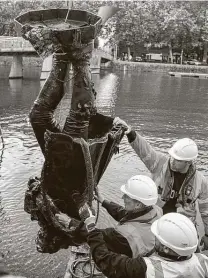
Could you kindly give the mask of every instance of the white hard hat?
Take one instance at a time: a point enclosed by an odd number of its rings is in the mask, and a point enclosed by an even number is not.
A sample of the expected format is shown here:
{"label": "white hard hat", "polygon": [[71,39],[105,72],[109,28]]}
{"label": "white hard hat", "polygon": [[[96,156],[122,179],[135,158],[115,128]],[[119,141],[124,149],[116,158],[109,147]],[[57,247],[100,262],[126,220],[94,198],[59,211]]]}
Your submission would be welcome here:
{"label": "white hard hat", "polygon": [[158,198],[157,187],[153,180],[150,177],[142,175],[138,175],[131,177],[127,182],[127,184],[121,186],[121,191],[125,194],[131,198],[139,201],[147,206],[150,206],[156,204]]}
{"label": "white hard hat", "polygon": [[154,222],[151,226],[151,231],[161,243],[169,248],[179,255],[182,256],[187,256],[192,254],[196,251],[198,243],[197,231],[193,223],[185,216],[179,213],[169,213],[164,215],[159,219]]}
{"label": "white hard hat", "polygon": [[182,138],[184,139],[179,139],[172,147],[169,151],[169,154],[174,158],[178,160],[185,161],[191,161],[195,159],[198,155],[198,148],[195,142],[192,140],[188,138]]}

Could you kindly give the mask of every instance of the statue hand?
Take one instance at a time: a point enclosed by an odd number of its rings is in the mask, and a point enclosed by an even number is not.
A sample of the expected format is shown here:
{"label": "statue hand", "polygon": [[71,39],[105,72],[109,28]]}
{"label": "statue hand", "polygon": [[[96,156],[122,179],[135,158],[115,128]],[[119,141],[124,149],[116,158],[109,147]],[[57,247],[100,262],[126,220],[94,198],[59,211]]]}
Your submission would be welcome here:
{"label": "statue hand", "polygon": [[71,218],[67,215],[63,213],[59,212],[61,213],[55,214],[55,218],[57,219],[60,224],[67,228],[68,228],[71,221]]}

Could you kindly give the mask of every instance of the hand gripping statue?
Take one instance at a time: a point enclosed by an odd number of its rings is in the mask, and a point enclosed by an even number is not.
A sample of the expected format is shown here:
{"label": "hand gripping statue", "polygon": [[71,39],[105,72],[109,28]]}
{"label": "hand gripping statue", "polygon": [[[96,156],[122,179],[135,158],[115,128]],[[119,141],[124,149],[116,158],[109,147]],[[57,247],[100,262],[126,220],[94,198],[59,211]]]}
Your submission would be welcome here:
{"label": "hand gripping statue", "polygon": [[[117,150],[123,135],[123,127],[113,126],[113,118],[97,113],[95,102],[96,95],[91,78],[89,63],[93,48],[93,42],[105,21],[117,11],[112,7],[102,7],[99,12],[100,16],[80,10],[55,9],[30,11],[16,18],[16,26],[21,29],[22,36],[31,42],[38,54],[43,58],[53,54],[53,60],[52,69],[49,76],[35,101],[30,113],[30,120],[35,134],[45,159],[40,179],[30,179],[25,197],[25,211],[31,214],[31,219],[38,221],[40,228],[37,239],[37,248],[39,252],[47,252],[52,253],[72,245],[79,245],[81,241],[79,235],[80,217],[78,211],[86,200],[91,207],[94,191],[112,156]],[[63,130],[54,118],[54,111],[64,95],[64,82],[69,64],[73,65],[73,90],[70,111],[66,119]],[[68,228],[66,227],[54,216],[58,213],[65,213],[72,219]]]}

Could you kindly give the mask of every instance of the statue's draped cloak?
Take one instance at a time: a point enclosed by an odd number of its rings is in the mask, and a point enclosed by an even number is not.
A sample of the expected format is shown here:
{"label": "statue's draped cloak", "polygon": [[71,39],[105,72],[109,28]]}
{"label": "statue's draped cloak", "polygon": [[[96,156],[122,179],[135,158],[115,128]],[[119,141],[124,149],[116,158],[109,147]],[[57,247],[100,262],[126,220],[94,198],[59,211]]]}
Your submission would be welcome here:
{"label": "statue's draped cloak", "polygon": [[[83,146],[82,139],[78,138],[73,138],[65,134],[46,131],[45,136],[46,142],[45,161],[40,180],[36,179],[29,182],[28,189],[25,196],[25,211],[31,214],[32,220],[38,220],[41,227],[37,240],[39,251],[52,253],[62,248],[66,248],[70,245],[75,245],[85,240],[79,233],[79,216],[77,208],[79,205],[75,203],[72,197],[73,192],[78,190],[83,197],[81,202],[88,201],[92,196],[93,186],[97,185],[105,170],[113,154],[118,151],[118,145],[123,135],[122,129],[114,129],[112,128],[105,136],[88,140],[89,150],[87,156],[83,154]],[[60,211],[74,218],[69,229],[65,229],[56,221],[55,214]],[[93,178],[90,174],[87,168],[88,159],[92,161]],[[70,227],[76,227],[75,231],[71,232]],[[104,116],[98,114],[97,118]]]}

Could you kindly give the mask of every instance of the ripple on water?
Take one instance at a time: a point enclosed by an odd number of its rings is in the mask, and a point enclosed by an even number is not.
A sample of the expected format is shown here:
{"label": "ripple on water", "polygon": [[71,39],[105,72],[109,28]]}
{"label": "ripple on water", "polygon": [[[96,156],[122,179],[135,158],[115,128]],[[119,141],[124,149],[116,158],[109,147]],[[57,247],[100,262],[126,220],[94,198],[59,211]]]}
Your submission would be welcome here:
{"label": "ripple on water", "polygon": [[[30,216],[23,210],[24,195],[29,177],[35,175],[39,176],[44,159],[33,133],[32,129],[28,121],[28,114],[31,106],[39,91],[39,80],[23,80],[21,88],[12,83],[12,90],[6,79],[1,79],[0,110],[1,122],[5,143],[5,147],[0,172],[1,181],[0,186],[0,214],[1,236],[0,249],[4,256],[3,260],[12,272],[20,273],[30,278],[52,278],[63,277],[68,257],[68,250],[62,250],[53,255],[41,254],[36,251],[35,240],[38,229],[37,223],[30,220]],[[166,153],[172,144],[179,138],[190,137],[196,141],[199,147],[198,167],[204,174],[208,175],[208,144],[207,140],[208,132],[208,113],[207,80],[200,82],[193,79],[175,79],[166,75],[155,73],[107,73],[93,76],[97,96],[97,104],[99,112],[112,116],[116,115],[122,118],[143,135],[156,150]],[[145,167],[124,137],[118,152],[111,161],[99,184],[100,190],[106,199],[122,203],[120,186],[125,183],[130,176],[138,174],[149,174]],[[68,112],[71,98],[70,94],[66,94],[63,101],[57,109],[56,117],[63,125],[65,116]],[[100,221],[106,226],[115,224],[101,207]]]}

